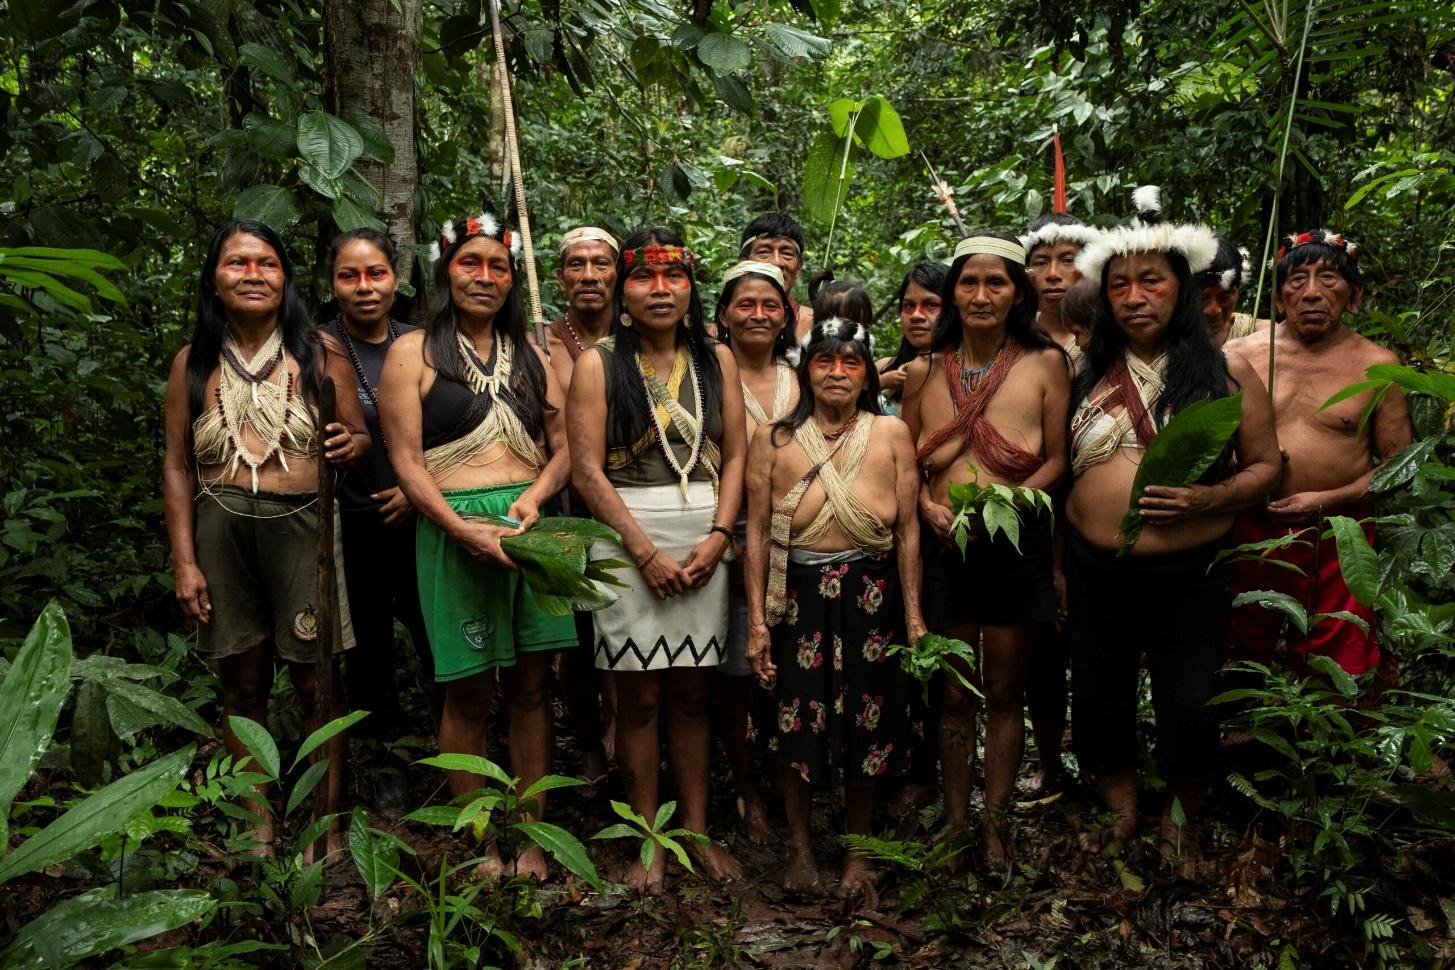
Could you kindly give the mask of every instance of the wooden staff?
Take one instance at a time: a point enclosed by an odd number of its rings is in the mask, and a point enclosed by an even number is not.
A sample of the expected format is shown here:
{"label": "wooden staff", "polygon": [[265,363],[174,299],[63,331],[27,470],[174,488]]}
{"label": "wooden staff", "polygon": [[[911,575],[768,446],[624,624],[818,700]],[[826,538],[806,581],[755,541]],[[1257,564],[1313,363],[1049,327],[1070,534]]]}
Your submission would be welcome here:
{"label": "wooden staff", "polygon": [[[320,383],[318,398],[318,427],[322,429],[318,437],[317,469],[318,473],[317,506],[318,517],[316,551],[316,639],[314,712],[315,728],[327,724],[332,718],[332,701],[336,676],[335,645],[339,615],[334,533],[335,482],[333,469],[326,456],[327,427],[337,421],[336,393],[333,378],[325,376]],[[329,779],[324,776],[321,792],[315,792],[313,818],[317,821],[333,809]],[[327,757],[321,750],[319,756]]]}

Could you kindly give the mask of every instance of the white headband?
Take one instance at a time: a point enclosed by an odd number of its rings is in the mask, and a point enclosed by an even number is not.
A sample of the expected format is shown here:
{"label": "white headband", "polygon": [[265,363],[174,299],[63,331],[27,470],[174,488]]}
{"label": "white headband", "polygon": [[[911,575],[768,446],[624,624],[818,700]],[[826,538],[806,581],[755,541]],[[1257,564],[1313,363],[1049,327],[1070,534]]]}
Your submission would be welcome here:
{"label": "white headband", "polygon": [[1134,194],[1134,206],[1137,211],[1130,224],[1103,231],[1097,240],[1085,246],[1077,256],[1076,267],[1085,276],[1099,281],[1106,263],[1113,258],[1139,252],[1179,252],[1187,261],[1191,272],[1195,274],[1206,270],[1215,259],[1218,247],[1216,235],[1206,226],[1198,224],[1178,224],[1147,221],[1157,218],[1161,192],[1154,186],[1142,186]]}
{"label": "white headband", "polygon": [[620,247],[617,241],[611,234],[604,230],[593,226],[581,226],[568,231],[562,238],[558,251],[559,255],[564,258],[566,252],[571,246],[588,241],[600,241],[612,249],[613,253],[619,253]]}
{"label": "white headband", "polygon": [[786,284],[781,269],[773,264],[759,261],[745,260],[739,262],[725,272],[721,281],[722,286],[726,287],[732,281],[750,273],[764,276],[772,280],[782,289],[786,289]]}
{"label": "white headband", "polygon": [[1019,241],[1012,241],[986,235],[978,235],[964,239],[955,247],[953,258],[958,259],[963,256],[981,254],[998,256],[1021,266],[1025,265],[1026,251]]}
{"label": "white headband", "polygon": [[794,240],[789,237],[766,233],[748,237],[740,246],[740,257],[748,251],[753,243],[761,239],[778,238],[782,238],[794,243],[800,258],[803,256],[803,248]]}
{"label": "white headband", "polygon": [[1049,223],[1036,230],[1025,234],[1019,237],[1027,258],[1034,249],[1040,246],[1053,245],[1060,243],[1071,243],[1084,247],[1099,238],[1101,231],[1094,227],[1081,224],[1063,224]]}

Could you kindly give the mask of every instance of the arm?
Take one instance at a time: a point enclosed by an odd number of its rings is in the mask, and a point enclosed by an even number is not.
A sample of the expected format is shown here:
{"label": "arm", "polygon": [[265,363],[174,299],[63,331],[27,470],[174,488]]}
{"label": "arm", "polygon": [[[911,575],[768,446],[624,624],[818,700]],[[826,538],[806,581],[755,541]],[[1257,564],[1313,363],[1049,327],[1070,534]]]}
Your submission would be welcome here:
{"label": "arm", "polygon": [[[726,346],[719,345],[715,348],[722,375],[722,413],[723,431],[721,443],[722,467],[719,473],[718,503],[714,522],[731,528],[736,521],[742,503],[745,454],[747,450],[745,409],[741,391],[741,383],[735,360]],[[730,539],[719,531],[712,531],[692,549],[683,565],[693,588],[701,587],[708,582],[730,544]]]}
{"label": "arm", "polygon": [[558,494],[566,486],[570,476],[570,458],[565,427],[565,398],[553,368],[539,348],[531,346],[530,351],[535,354],[543,367],[546,384],[546,404],[550,406],[543,409],[544,428],[549,460],[536,479],[511,505],[506,514],[520,521],[519,529],[523,531],[530,528],[540,517],[540,506]]}
{"label": "arm", "polygon": [[463,519],[450,506],[426,469],[422,444],[422,398],[427,388],[425,381],[429,373],[423,359],[423,332],[404,334],[390,347],[381,376],[379,390],[379,408],[381,428],[390,445],[390,459],[401,489],[417,511],[427,517],[452,539],[460,543],[475,558],[513,570],[514,565],[500,546],[500,538],[515,531]]}
{"label": "arm", "polygon": [[605,474],[607,456],[605,374],[599,353],[587,353],[580,357],[575,366],[567,399],[566,424],[571,465],[571,482],[585,500],[594,517],[614,529],[622,538],[622,544],[653,592],[661,599],[676,595],[687,587],[687,577],[680,564],[660,552],[650,538],[645,535]]}
{"label": "arm", "polygon": [[200,623],[207,623],[210,615],[210,602],[205,578],[197,564],[194,541],[196,480],[192,465],[189,438],[189,412],[186,383],[186,365],[190,348],[184,347],[175,357],[168,376],[165,395],[165,422],[166,450],[163,475],[165,518],[174,570],[176,598],[185,615]]}
{"label": "arm", "polygon": [[1065,357],[1059,351],[1046,350],[1037,356],[1045,378],[1042,406],[1042,444],[1043,464],[1022,483],[1026,487],[1037,488],[1052,494],[1056,493],[1062,484],[1067,471],[1067,454],[1066,441],[1070,395],[1070,377],[1064,363]]}
{"label": "arm", "polygon": [[[934,357],[932,353],[915,359],[907,367],[901,402],[901,418],[908,427],[912,448],[920,441],[923,420],[921,412],[923,397],[933,371]],[[917,500],[918,514],[931,528],[942,542],[950,542],[950,528],[953,518],[948,508],[933,500],[929,483],[921,474]]]}
{"label": "arm", "polygon": [[330,435],[325,442],[325,456],[329,463],[349,468],[360,466],[372,445],[358,397],[356,376],[351,362],[336,339],[331,334],[320,332],[324,356],[323,365],[325,374],[333,379],[336,390],[336,421],[323,428],[326,435]]}
{"label": "arm", "polygon": [[903,423],[885,418],[879,420],[889,425],[896,478],[897,511],[894,530],[896,554],[902,593],[907,643],[912,645],[927,632],[922,616],[920,600],[922,564],[919,547],[920,534],[918,508],[921,486],[918,466],[915,458],[913,440]]}
{"label": "arm", "polygon": [[766,620],[766,590],[772,506],[771,484],[777,449],[773,447],[771,436],[772,425],[763,425],[755,433],[748,453],[746,480],[746,496],[749,514],[744,565],[744,582],[748,616],[748,634],[747,657],[762,683],[769,686],[776,672],[771,661],[771,635]]}
{"label": "arm", "polygon": [[1230,478],[1212,486],[1194,485],[1184,487],[1148,486],[1140,503],[1142,513],[1148,524],[1171,525],[1194,516],[1229,514],[1261,503],[1276,483],[1281,472],[1281,458],[1274,428],[1272,405],[1265,386],[1252,367],[1239,357],[1228,358],[1229,374],[1242,388],[1242,418],[1237,434],[1236,452],[1240,463],[1240,469]]}

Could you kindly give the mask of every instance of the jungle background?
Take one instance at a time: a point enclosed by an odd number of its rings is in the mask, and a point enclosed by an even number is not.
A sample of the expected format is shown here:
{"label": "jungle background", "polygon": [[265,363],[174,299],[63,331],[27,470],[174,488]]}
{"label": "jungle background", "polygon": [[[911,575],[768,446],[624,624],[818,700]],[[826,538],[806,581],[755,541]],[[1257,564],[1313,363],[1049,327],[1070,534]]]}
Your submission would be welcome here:
{"label": "jungle background", "polygon": [[[0,964],[7,967],[468,966],[972,965],[1003,966],[1404,965],[1455,960],[1455,795],[1445,762],[1452,736],[1452,494],[1450,341],[1455,333],[1455,10],[1446,2],[1166,2],[762,0],[520,0],[502,14],[545,304],[559,309],[551,252],[564,229],[588,221],[620,232],[649,221],[678,226],[715,275],[735,260],[737,232],[756,213],[781,207],[809,228],[808,267],[863,281],[886,312],[903,271],[918,260],[947,257],[957,237],[919,153],[935,165],[970,226],[1019,228],[1050,207],[1052,125],[1064,138],[1072,213],[1099,223],[1124,219],[1136,184],[1159,183],[1169,217],[1205,220],[1260,254],[1269,233],[1324,225],[1357,239],[1370,292],[1354,323],[1412,365],[1391,379],[1412,391],[1418,439],[1375,483],[1384,496],[1381,551],[1349,549],[1350,587],[1379,607],[1381,637],[1400,672],[1394,685],[1259,672],[1236,717],[1254,741],[1211,804],[1220,852],[1195,873],[1166,871],[1144,843],[1087,853],[1074,840],[1076,820],[1095,810],[1083,795],[1019,806],[1020,865],[1010,878],[961,868],[927,837],[884,843],[885,897],[873,911],[786,898],[772,886],[781,850],[741,847],[755,879],[731,894],[683,877],[664,901],[633,902],[573,876],[540,891],[513,882],[485,892],[447,869],[470,857],[457,812],[392,824],[355,815],[348,860],[307,866],[291,851],[264,865],[240,863],[234,848],[240,773],[218,751],[216,681],[193,656],[172,592],[161,506],[162,392],[168,364],[192,328],[195,276],[214,226],[233,214],[262,218],[285,233],[311,300],[327,295],[318,253],[338,229],[382,224],[417,256],[444,220],[510,202],[501,100],[487,10],[476,0],[11,0],[0,13],[0,490],[5,514],[0,540],[0,745]],[[301,806],[313,781],[278,757],[299,750],[302,720],[281,683],[276,713],[253,749],[265,773],[293,778]],[[563,794],[552,816],[583,839],[617,817]],[[717,826],[731,840],[733,809],[723,795]],[[39,616],[24,668],[10,665]],[[820,828],[835,831],[832,803],[822,802]]]}

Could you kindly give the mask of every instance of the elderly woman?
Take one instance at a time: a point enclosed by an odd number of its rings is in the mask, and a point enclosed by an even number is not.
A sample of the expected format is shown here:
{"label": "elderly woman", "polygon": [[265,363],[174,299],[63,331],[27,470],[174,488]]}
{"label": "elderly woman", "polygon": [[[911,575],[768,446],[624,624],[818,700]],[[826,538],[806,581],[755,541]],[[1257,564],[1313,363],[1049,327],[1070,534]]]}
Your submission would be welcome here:
{"label": "elderly woman", "polygon": [[[905,774],[921,734],[913,682],[884,650],[890,643],[913,642],[926,632],[919,608],[918,474],[910,431],[899,419],[879,415],[877,377],[865,327],[830,317],[814,324],[798,367],[799,403],[787,417],[756,431],[749,459],[749,535],[746,572],[749,607],[749,656],[761,680],[774,689],[778,709],[769,744],[784,767],[785,805],[793,851],[784,881],[789,889],[807,890],[819,883],[810,833],[811,785],[844,786],[848,833],[868,835],[875,782]],[[873,873],[868,860],[849,852],[839,886],[839,892],[875,898]]]}
{"label": "elderly woman", "polygon": [[[706,703],[713,670],[722,662],[727,636],[727,577],[719,564],[730,548],[741,497],[745,444],[742,388],[732,353],[708,338],[694,275],[695,256],[669,228],[639,229],[621,242],[614,295],[619,329],[578,359],[571,381],[568,415],[574,483],[595,518],[619,532],[622,544],[596,543],[593,557],[630,561],[636,569],[622,571],[633,588],[594,616],[597,667],[613,671],[618,694],[617,749],[632,808],[649,820],[657,816],[660,746],[665,734],[685,829],[706,834],[711,727]],[[707,841],[690,846],[698,864],[712,879],[735,879],[741,870],[721,846]],[[666,854],[658,851],[647,868],[634,861],[625,881],[637,891],[661,892]],[[659,712],[666,707],[668,725],[659,732]]]}
{"label": "elderly woman", "polygon": [[[799,401],[798,381],[788,360],[789,346],[787,320],[789,298],[782,270],[770,262],[742,261],[725,272],[714,318],[720,335],[731,350],[738,367],[744,402],[748,442],[759,427],[784,418]],[[719,667],[714,693],[714,710],[718,733],[728,757],[737,794],[737,804],[745,834],[755,843],[763,844],[771,839],[764,801],[752,773],[748,732],[753,670],[747,659],[747,607],[740,569],[730,574],[729,633],[724,661]],[[746,545],[747,511],[745,502],[735,524],[735,548],[740,552]]]}
{"label": "elderly woman", "polygon": [[[543,354],[526,340],[524,314],[515,278],[520,239],[490,214],[446,223],[435,260],[434,291],[423,330],[400,335],[389,352],[379,391],[383,430],[399,485],[420,516],[416,536],[419,593],[437,678],[446,688],[439,735],[440,751],[484,755],[494,679],[498,668],[509,716],[511,768],[525,789],[549,771],[553,743],[551,711],[547,697],[553,652],[575,644],[573,621],[542,612],[501,545],[502,538],[528,529],[566,482],[569,471],[560,387]],[[549,875],[542,850],[531,845],[514,863],[515,872],[544,880]],[[484,780],[466,771],[448,772],[451,790],[457,796],[478,788]],[[496,874],[506,867],[488,850],[481,874]],[[506,516],[519,522],[514,529],[490,520]]]}
{"label": "elderly woman", "polygon": [[[1206,703],[1215,695],[1230,605],[1229,576],[1212,561],[1227,544],[1234,511],[1260,503],[1278,478],[1279,456],[1268,393],[1251,366],[1214,348],[1201,312],[1195,275],[1212,261],[1217,241],[1204,226],[1162,224],[1156,215],[1155,196],[1139,190],[1139,219],[1086,246],[1078,258],[1078,269],[1101,287],[1096,326],[1073,392],[1071,439],[1073,482],[1066,504],[1068,528],[1066,575],[1073,678],[1073,736],[1082,770],[1094,778],[1115,819],[1107,834],[1124,839],[1135,831],[1137,815],[1137,717],[1139,659],[1145,654],[1151,674],[1158,772],[1168,789],[1162,828],[1164,851],[1193,855],[1197,841],[1173,823],[1175,803],[1186,820],[1195,818],[1208,783],[1218,775],[1218,717]],[[1190,404],[1241,392],[1241,424],[1229,449],[1198,483],[1186,487],[1148,486],[1138,505],[1144,527],[1127,555],[1118,554],[1124,542],[1121,525],[1145,448],[1171,418]]]}

